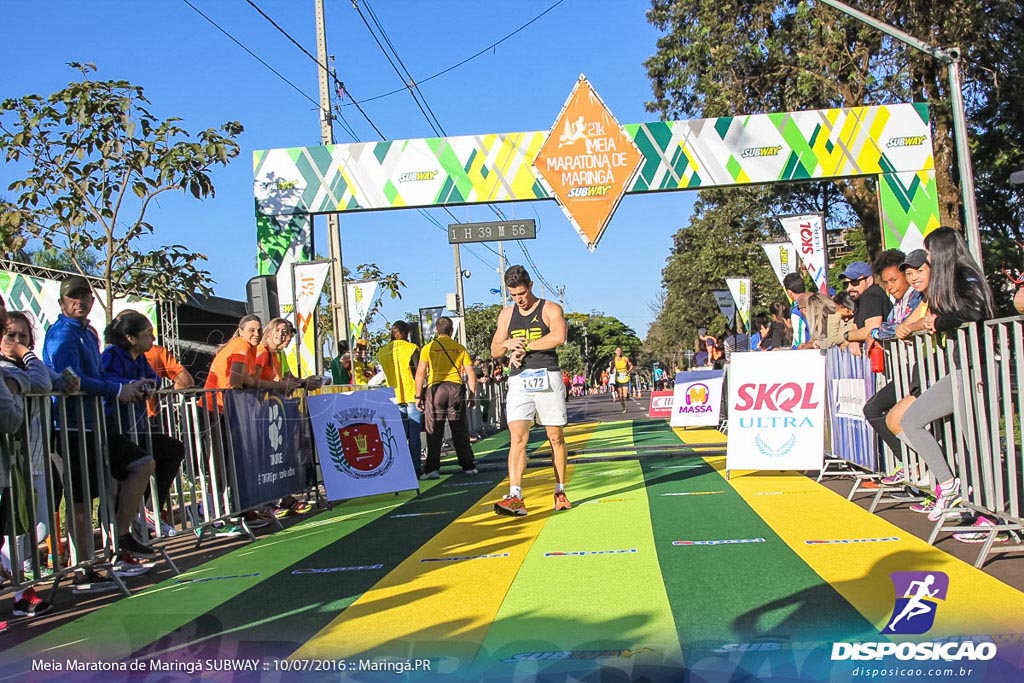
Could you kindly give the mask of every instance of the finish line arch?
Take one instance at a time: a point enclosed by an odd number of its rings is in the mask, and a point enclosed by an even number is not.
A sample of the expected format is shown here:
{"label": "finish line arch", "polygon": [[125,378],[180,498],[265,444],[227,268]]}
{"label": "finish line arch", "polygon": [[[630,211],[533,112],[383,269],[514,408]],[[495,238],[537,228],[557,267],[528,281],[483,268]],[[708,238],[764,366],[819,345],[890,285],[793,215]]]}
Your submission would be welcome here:
{"label": "finish line arch", "polygon": [[[624,194],[633,194],[870,176],[876,176],[883,245],[908,250],[922,246],[924,235],[940,225],[928,105],[913,103],[661,122],[625,124],[621,127],[643,157]],[[310,258],[311,215],[321,214],[543,200],[555,200],[534,163],[553,131],[532,131],[261,150],[254,151],[254,189],[257,225],[258,266],[260,274],[276,274],[281,268]],[[302,331],[312,349],[312,325]]]}

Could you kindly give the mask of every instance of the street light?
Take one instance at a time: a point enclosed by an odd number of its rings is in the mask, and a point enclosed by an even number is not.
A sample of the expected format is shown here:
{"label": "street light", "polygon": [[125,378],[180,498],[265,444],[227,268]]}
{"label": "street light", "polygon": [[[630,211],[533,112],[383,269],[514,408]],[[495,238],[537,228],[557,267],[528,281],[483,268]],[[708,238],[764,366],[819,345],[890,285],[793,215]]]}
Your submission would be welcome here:
{"label": "street light", "polygon": [[959,48],[938,48],[918,39],[892,26],[878,21],[872,17],[837,0],[820,0],[821,2],[854,18],[908,45],[934,57],[947,66],[953,116],[954,140],[956,148],[964,209],[965,229],[969,249],[979,265],[982,266],[980,235],[975,195],[974,181],[966,128],[966,120],[959,66],[961,55]]}

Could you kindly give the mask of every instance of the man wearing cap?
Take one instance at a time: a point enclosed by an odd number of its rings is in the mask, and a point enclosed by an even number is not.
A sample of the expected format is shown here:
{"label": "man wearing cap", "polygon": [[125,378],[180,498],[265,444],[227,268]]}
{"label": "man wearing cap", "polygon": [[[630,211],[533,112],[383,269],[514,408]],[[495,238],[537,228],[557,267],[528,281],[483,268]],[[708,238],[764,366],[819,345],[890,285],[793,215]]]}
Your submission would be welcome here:
{"label": "man wearing cap", "polygon": [[[94,302],[91,286],[84,277],[73,275],[65,278],[60,287],[60,306],[62,311],[57,320],[46,332],[43,349],[43,361],[59,374],[69,367],[79,378],[83,393],[123,403],[131,403],[142,399],[154,388],[151,379],[134,381],[107,379],[104,374],[99,348],[99,339],[88,323],[88,316]],[[99,496],[99,489],[95,474],[99,455],[92,433],[96,428],[93,408],[90,401],[84,401],[84,415],[79,415],[79,400],[69,400],[67,408],[67,423],[59,426],[67,437],[69,450],[64,456],[70,459],[71,490],[74,495],[75,527],[74,540],[81,560],[92,550],[91,504],[85,495],[84,480],[88,477],[92,498]],[[154,458],[133,442],[112,430],[107,434],[106,453],[111,473],[118,483],[116,521],[119,549],[141,557],[154,558],[157,553],[134,538],[130,532],[130,525],[142,499],[154,469]],[[95,583],[90,569],[84,577],[75,580],[80,583]],[[83,443],[87,472],[82,471],[83,463],[80,448]],[[62,450],[64,438],[57,438],[58,444]]]}
{"label": "man wearing cap", "polygon": [[861,355],[861,343],[869,339],[871,331],[880,326],[892,309],[892,304],[883,289],[875,283],[874,272],[869,264],[863,261],[854,261],[848,265],[846,269],[839,277],[847,282],[847,290],[856,303],[854,318],[856,328],[844,333],[844,340],[850,343],[850,352],[856,356]]}

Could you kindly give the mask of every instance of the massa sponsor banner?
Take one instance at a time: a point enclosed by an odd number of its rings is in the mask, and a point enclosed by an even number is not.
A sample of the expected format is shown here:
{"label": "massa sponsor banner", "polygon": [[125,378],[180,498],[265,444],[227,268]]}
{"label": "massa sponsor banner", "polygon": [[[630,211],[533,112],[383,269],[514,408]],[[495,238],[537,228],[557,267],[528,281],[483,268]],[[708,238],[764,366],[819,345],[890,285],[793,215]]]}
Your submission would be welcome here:
{"label": "massa sponsor banner", "polygon": [[670,425],[674,427],[703,426],[717,426],[719,422],[720,410],[722,399],[724,372],[720,370],[694,371],[680,372],[676,376],[672,402]]}
{"label": "massa sponsor banner", "polygon": [[779,220],[791,240],[792,244],[796,246],[801,259],[813,279],[818,291],[824,294],[828,295],[827,272],[827,252],[825,242],[824,220],[822,214],[782,216]]}
{"label": "massa sponsor banner", "polygon": [[772,363],[765,363],[758,354],[738,354],[732,357],[729,400],[729,427],[726,470],[821,470],[824,455],[825,359],[818,350],[806,350],[772,354]]}
{"label": "massa sponsor banner", "polygon": [[651,394],[651,400],[649,410],[649,417],[654,418],[670,418],[672,415],[673,398],[674,392],[666,390],[664,391],[653,391]]}
{"label": "massa sponsor banner", "polygon": [[400,413],[394,402],[394,389],[370,389],[341,394],[331,394],[309,397],[308,402],[314,436],[328,499],[339,500],[414,489],[418,487]]}

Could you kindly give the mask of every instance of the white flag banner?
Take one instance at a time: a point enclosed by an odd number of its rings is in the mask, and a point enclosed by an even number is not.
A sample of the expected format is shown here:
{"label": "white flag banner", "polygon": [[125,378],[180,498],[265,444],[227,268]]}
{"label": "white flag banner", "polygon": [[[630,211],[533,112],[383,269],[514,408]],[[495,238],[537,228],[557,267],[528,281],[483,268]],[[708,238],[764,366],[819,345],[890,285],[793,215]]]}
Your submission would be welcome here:
{"label": "white flag banner", "polygon": [[749,321],[751,305],[751,282],[750,278],[726,278],[726,282],[730,293],[735,303],[737,311],[744,328],[749,329]]}
{"label": "white flag banner", "polygon": [[715,299],[720,311],[724,317],[726,317],[730,324],[734,324],[736,313],[736,306],[731,293],[727,290],[712,290],[712,294]]}
{"label": "white flag banner", "polygon": [[366,317],[373,303],[378,284],[376,280],[346,282],[346,293],[348,306],[349,324],[349,336],[350,344],[361,337],[366,321]]}
{"label": "white flag banner", "polygon": [[824,459],[824,430],[826,397],[825,358],[817,349],[772,354],[771,362],[766,364],[760,354],[732,354],[729,387],[729,427],[726,470],[821,470]]}
{"label": "white flag banner", "polygon": [[406,490],[418,490],[418,485],[401,416],[395,401],[394,389],[370,389],[350,392],[312,396],[308,398],[309,414],[328,500],[341,500]]}
{"label": "white flag banner", "polygon": [[[294,375],[299,376],[312,373],[316,366],[316,340],[315,326],[316,314],[325,282],[330,270],[330,261],[300,263],[279,272],[289,276],[278,278],[278,282],[287,281],[289,302],[292,306],[297,333],[286,352],[290,362],[294,361],[294,366],[289,368]],[[294,278],[294,292],[292,286],[292,278]]]}
{"label": "white flag banner", "polygon": [[798,272],[798,258],[795,247],[789,242],[778,242],[761,244],[781,285],[786,275],[793,272]]}
{"label": "white flag banner", "polygon": [[779,217],[779,220],[794,246],[795,245],[804,265],[810,273],[819,292],[828,295],[827,272],[827,255],[823,217],[822,213]]}

